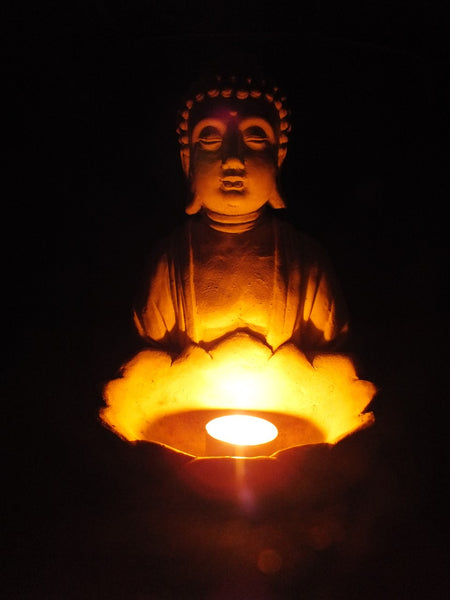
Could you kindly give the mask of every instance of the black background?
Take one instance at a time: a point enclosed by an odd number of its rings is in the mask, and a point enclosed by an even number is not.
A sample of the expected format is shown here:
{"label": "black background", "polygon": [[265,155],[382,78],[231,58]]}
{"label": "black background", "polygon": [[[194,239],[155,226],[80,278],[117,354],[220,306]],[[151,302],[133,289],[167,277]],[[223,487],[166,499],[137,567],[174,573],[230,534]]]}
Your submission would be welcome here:
{"label": "black background", "polygon": [[[420,3],[364,3],[342,6],[324,2],[300,8],[295,16],[286,1],[272,6],[203,3],[97,2],[22,4],[8,10],[4,37],[9,44],[6,71],[6,172],[3,209],[5,391],[3,395],[5,438],[6,594],[8,598],[330,598],[366,596],[372,598],[445,598],[446,435],[448,306],[447,244],[449,91],[449,12],[442,6],[427,8]],[[102,386],[140,346],[131,321],[131,305],[148,250],[183,217],[186,189],[179,163],[175,126],[176,111],[187,86],[202,68],[230,51],[252,54],[286,92],[293,112],[293,130],[281,182],[292,222],[326,246],[339,275],[352,316],[352,346],[364,375],[380,388],[374,404],[377,426],[355,445],[372,459],[361,489],[350,497],[375,515],[377,542],[368,536],[351,561],[333,561],[333,548],[311,553],[310,562],[298,559],[297,569],[262,575],[252,561],[252,539],[286,537],[286,524],[275,501],[250,519],[233,506],[211,503],[186,490],[166,465],[166,459],[158,447],[129,447],[98,424]],[[372,506],[372,491],[386,484],[382,505]],[[234,529],[228,546],[210,540]],[[299,521],[294,492],[289,505]]]}

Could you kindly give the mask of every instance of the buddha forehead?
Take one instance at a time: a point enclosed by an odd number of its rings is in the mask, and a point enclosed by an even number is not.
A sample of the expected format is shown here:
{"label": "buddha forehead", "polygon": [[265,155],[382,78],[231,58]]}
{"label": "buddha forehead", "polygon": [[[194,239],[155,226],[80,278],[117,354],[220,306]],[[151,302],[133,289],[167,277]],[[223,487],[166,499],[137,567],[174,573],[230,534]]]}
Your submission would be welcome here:
{"label": "buddha forehead", "polygon": [[189,131],[192,131],[196,124],[203,120],[211,119],[222,122],[226,125],[246,119],[254,117],[267,121],[275,131],[279,130],[280,121],[278,113],[272,105],[258,99],[250,98],[243,100],[233,99],[235,98],[225,99],[221,98],[219,99],[206,99],[202,102],[195,105],[191,111],[188,123]]}

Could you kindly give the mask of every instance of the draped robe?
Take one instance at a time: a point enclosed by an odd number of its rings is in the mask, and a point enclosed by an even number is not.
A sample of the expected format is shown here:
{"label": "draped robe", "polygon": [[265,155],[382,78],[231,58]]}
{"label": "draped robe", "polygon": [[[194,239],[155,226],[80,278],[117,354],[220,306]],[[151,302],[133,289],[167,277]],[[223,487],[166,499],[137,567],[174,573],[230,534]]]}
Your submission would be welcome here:
{"label": "draped robe", "polygon": [[328,259],[320,245],[309,237],[296,231],[292,226],[272,213],[264,213],[250,229],[239,233],[216,230],[203,214],[190,217],[183,226],[172,233],[153,256],[135,307],[135,322],[140,335],[150,343],[177,353],[191,343],[199,344],[206,349],[222,338],[236,331],[246,331],[261,339],[275,351],[283,343],[290,341],[303,351],[334,349],[344,336],[348,328],[346,307],[338,284]]}

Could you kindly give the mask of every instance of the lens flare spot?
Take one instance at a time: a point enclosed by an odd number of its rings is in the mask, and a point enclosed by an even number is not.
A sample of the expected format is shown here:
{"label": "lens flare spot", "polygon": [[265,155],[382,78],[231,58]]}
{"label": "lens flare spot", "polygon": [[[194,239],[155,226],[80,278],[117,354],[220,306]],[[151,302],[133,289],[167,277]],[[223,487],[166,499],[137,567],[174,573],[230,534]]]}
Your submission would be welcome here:
{"label": "lens flare spot", "polygon": [[278,434],[278,430],[272,423],[265,419],[258,417],[247,415],[228,415],[213,419],[207,423],[206,428],[209,435],[215,439],[234,445],[240,446],[244,446],[248,445],[252,446],[267,443],[275,439]]}
{"label": "lens flare spot", "polygon": [[259,553],[257,560],[258,569],[265,574],[269,574],[279,572],[282,566],[282,560],[279,554],[274,550],[269,548],[264,550]]}

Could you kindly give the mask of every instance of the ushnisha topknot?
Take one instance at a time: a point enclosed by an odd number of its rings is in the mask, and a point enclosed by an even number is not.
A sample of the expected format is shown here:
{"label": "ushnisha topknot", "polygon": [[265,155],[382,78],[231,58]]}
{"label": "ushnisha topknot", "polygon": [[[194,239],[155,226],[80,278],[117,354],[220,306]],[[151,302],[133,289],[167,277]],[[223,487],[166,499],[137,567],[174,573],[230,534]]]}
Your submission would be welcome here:
{"label": "ushnisha topknot", "polygon": [[198,82],[193,86],[182,107],[178,112],[178,125],[176,130],[182,153],[189,150],[189,121],[193,108],[206,100],[217,98],[244,100],[251,98],[265,102],[273,106],[275,115],[279,117],[279,147],[286,148],[288,141],[288,135],[291,130],[290,111],[286,104],[286,97],[282,95],[278,87],[263,79],[259,80],[251,77],[239,77],[235,75],[226,76],[216,75],[214,77]]}

